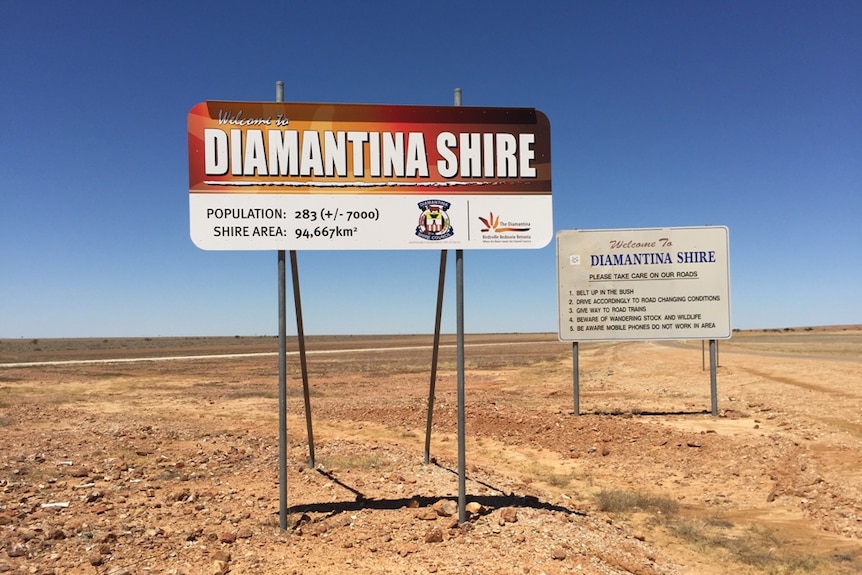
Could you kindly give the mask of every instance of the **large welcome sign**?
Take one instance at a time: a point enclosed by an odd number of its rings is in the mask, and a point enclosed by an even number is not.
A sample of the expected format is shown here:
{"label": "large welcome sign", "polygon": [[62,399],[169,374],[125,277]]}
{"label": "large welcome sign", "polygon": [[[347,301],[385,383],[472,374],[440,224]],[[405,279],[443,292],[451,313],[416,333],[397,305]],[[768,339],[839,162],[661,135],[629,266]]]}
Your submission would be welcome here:
{"label": "large welcome sign", "polygon": [[191,238],[197,246],[207,250],[400,249],[524,249],[545,247],[553,237],[549,121],[539,110],[520,108],[422,107],[403,106],[209,101],[194,106],[188,116],[190,219]]}

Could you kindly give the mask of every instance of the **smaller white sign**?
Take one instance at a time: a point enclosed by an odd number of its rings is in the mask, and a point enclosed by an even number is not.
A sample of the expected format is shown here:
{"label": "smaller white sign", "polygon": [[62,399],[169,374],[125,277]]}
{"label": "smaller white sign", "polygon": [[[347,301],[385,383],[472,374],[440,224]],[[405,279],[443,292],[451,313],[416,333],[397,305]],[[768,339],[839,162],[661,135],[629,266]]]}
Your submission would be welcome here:
{"label": "smaller white sign", "polygon": [[648,340],[661,339],[722,339],[731,337],[728,228],[722,226],[703,227],[603,230],[566,230],[557,233],[557,256],[559,288],[559,338],[563,341]]}

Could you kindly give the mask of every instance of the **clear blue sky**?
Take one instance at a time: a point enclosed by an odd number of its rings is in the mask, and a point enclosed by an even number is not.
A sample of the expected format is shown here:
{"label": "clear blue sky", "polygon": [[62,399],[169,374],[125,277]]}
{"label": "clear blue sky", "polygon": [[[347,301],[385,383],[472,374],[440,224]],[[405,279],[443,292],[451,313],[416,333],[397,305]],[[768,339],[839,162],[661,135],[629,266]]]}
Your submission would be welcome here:
{"label": "clear blue sky", "polygon": [[[189,239],[187,113],[194,104],[207,100],[274,100],[276,80],[284,80],[287,101],[449,106],[457,86],[469,106],[536,107],[551,119],[554,229],[726,225],[730,231],[733,328],[744,329],[862,322],[862,1],[481,1],[151,2],[6,0],[0,24],[0,338],[277,334],[277,253],[198,250]],[[431,333],[439,256],[428,251],[304,252],[298,253],[306,333]],[[468,332],[555,331],[558,317],[555,243],[541,250],[465,252],[465,325]],[[455,331],[454,253],[450,254],[444,330]]]}

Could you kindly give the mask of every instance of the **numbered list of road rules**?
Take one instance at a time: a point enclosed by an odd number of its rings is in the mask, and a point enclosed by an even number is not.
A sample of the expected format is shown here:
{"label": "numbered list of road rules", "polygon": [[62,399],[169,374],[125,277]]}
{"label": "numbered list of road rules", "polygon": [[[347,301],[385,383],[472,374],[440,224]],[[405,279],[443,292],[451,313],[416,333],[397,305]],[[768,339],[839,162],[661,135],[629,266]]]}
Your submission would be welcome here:
{"label": "numbered list of road rules", "polygon": [[731,337],[729,270],[729,247],[728,228],[721,226],[704,227],[603,230],[565,230],[557,233],[557,248],[559,311],[559,338],[564,341],[685,339],[722,339]]}

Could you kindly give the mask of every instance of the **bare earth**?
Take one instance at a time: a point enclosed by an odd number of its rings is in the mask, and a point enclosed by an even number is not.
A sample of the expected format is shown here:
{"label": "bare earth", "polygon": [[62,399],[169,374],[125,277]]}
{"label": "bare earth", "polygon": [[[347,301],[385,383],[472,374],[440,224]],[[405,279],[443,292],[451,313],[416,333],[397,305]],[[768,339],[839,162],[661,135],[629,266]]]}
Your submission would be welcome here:
{"label": "bare earth", "polygon": [[[429,383],[430,336],[309,338],[308,368],[315,454],[311,468],[298,357],[288,356],[288,530],[279,529],[277,338],[180,338],[85,340],[0,340],[0,498],[0,573],[29,574],[413,573],[512,574],[661,574],[862,573],[862,327],[739,333],[719,343],[718,418],[710,415],[710,390],[701,341],[581,344],[581,416],[573,414],[572,349],[551,334],[470,335],[466,351],[467,523],[458,522],[456,371],[453,337],[445,336],[435,398],[430,464],[423,464]],[[18,366],[11,363],[238,353],[256,355],[229,358]]]}

